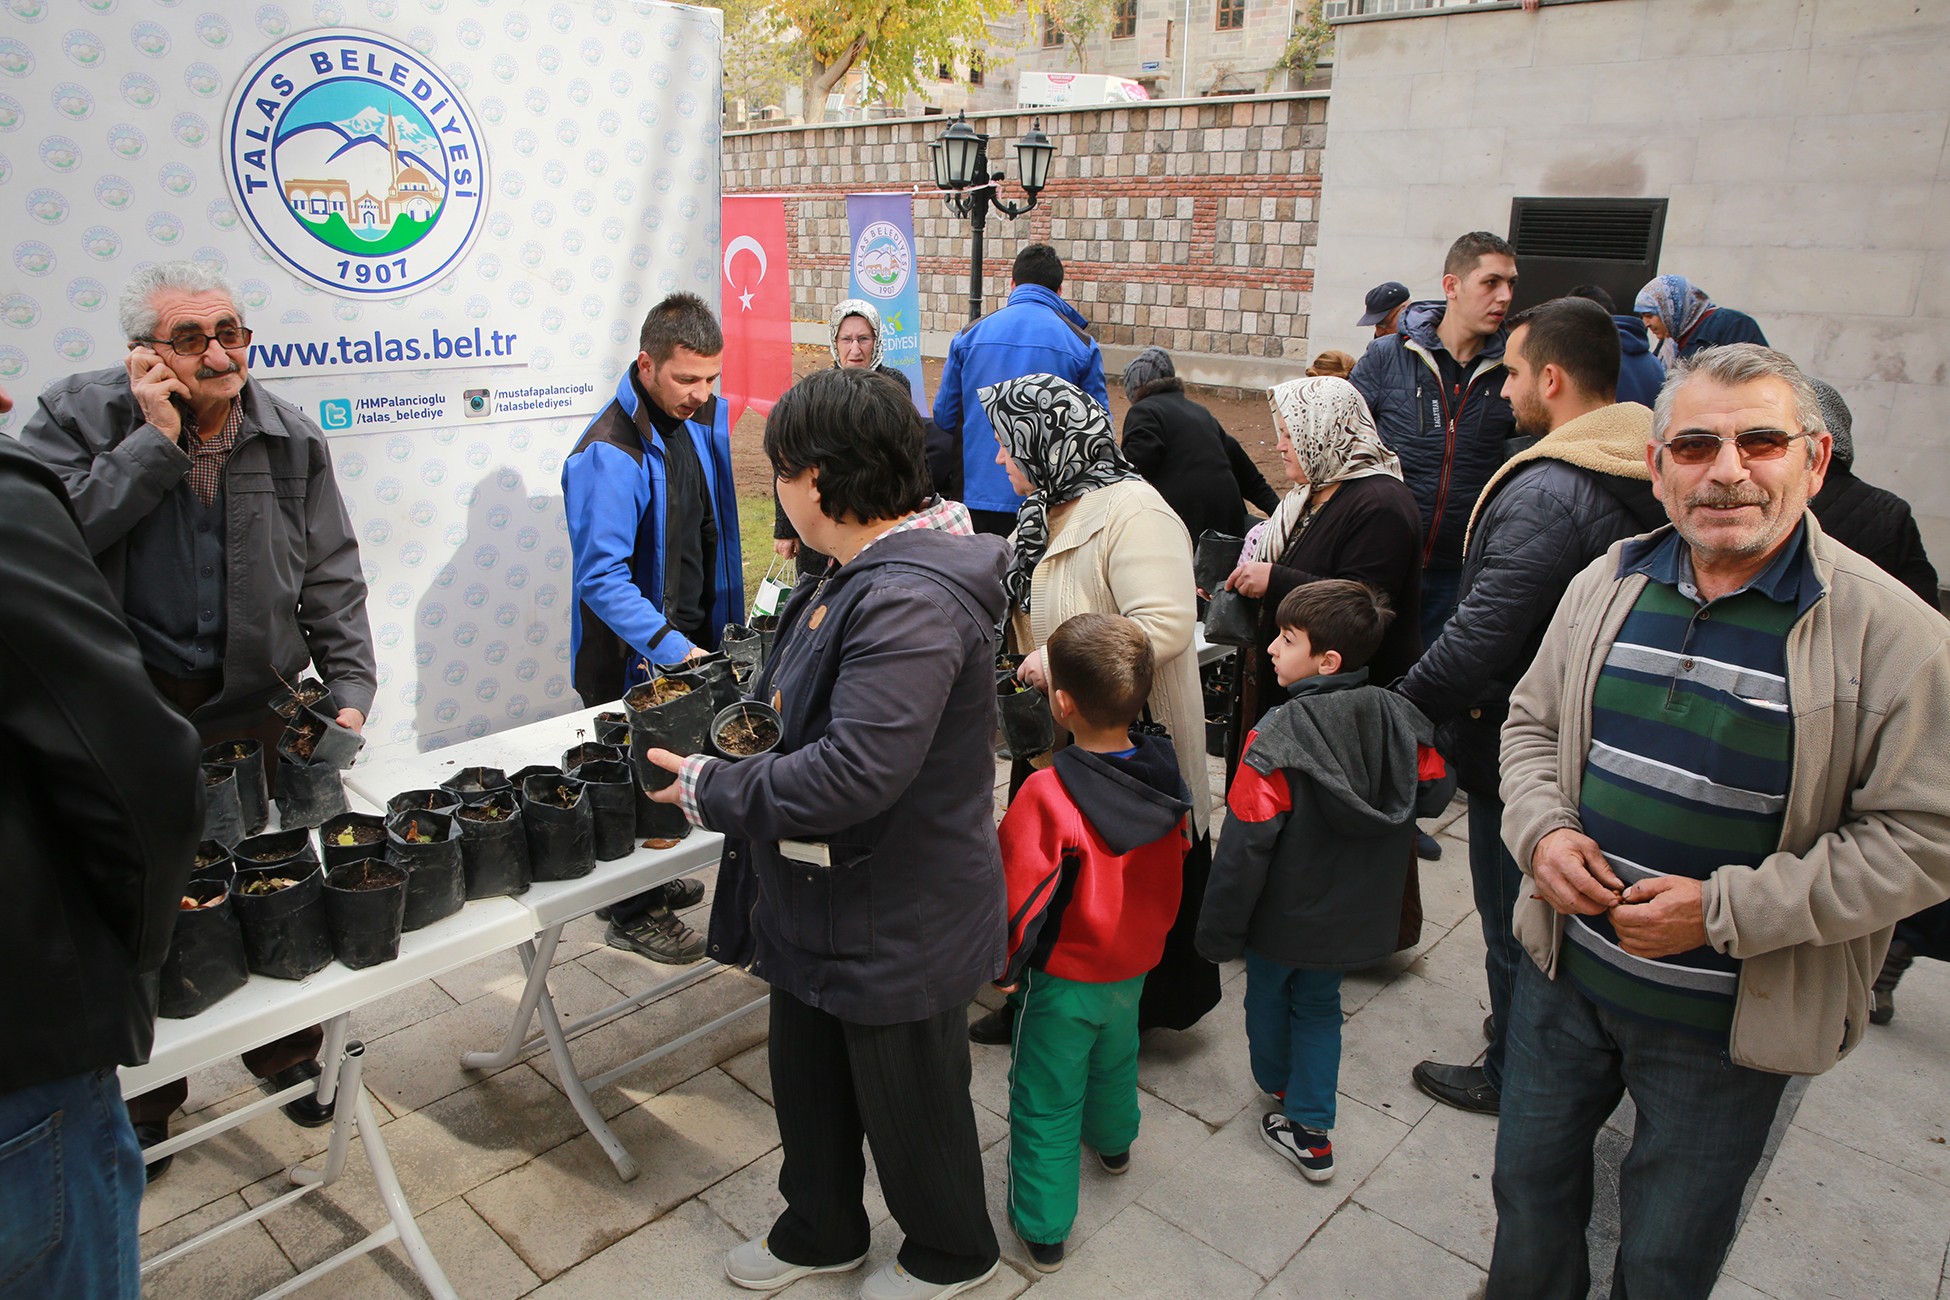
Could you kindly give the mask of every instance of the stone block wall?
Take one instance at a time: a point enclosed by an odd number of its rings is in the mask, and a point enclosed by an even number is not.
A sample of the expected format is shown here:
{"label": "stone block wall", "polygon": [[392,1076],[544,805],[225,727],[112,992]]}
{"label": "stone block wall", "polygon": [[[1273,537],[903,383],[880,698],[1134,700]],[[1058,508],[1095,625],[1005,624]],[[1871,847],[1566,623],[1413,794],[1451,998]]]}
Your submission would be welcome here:
{"label": "stone block wall", "polygon": [[[1022,245],[1039,240],[1052,242],[1066,262],[1065,294],[1092,322],[1094,335],[1109,348],[1159,345],[1177,352],[1304,366],[1308,348],[1326,99],[1320,94],[1292,94],[1079,110],[997,113],[970,118],[1008,175],[1002,196],[1019,202],[1013,142],[1039,118],[1057,148],[1050,182],[1033,212],[1014,221],[992,212],[986,229],[985,308],[993,312],[1008,293],[1011,261]],[[951,213],[933,186],[928,146],[947,125],[939,116],[900,121],[733,132],[723,137],[724,192],[786,195],[795,321],[819,321],[845,295],[849,250],[845,194],[913,189],[923,330],[952,334],[967,322],[971,239],[967,222]]]}

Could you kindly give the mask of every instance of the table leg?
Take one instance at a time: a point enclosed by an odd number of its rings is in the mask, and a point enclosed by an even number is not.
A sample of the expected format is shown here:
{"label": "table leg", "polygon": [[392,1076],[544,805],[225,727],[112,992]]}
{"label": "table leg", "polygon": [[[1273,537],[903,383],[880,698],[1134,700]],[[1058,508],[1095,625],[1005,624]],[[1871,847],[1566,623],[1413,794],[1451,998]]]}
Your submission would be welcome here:
{"label": "table leg", "polygon": [[621,1180],[627,1182],[639,1177],[640,1167],[615,1136],[593,1101],[572,1057],[551,996],[546,988],[547,966],[538,964],[544,985],[538,1004],[544,1035],[557,1068],[560,1084],[585,1126],[612,1162]]}
{"label": "table leg", "polygon": [[521,1054],[536,1010],[547,991],[547,977],[564,926],[557,924],[544,930],[536,941],[521,943],[518,950],[527,974],[527,981],[502,1047],[498,1051],[461,1053],[460,1062],[463,1068],[481,1070],[500,1069],[512,1064]]}

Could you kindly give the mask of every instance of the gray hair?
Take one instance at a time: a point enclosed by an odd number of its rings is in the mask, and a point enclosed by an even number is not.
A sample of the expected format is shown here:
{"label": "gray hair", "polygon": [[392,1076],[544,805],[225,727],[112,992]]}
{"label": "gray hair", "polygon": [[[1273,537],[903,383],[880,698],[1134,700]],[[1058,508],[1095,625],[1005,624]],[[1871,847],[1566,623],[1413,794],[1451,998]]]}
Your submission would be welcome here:
{"label": "gray hair", "polygon": [[[1781,351],[1750,343],[1736,343],[1709,348],[1676,362],[1670,370],[1653,407],[1653,439],[1664,443],[1671,423],[1676,391],[1697,378],[1733,388],[1770,377],[1785,381],[1793,394],[1796,419],[1801,431],[1815,436],[1828,430],[1816,390],[1795,363]],[[1812,441],[1809,450],[1811,461],[1818,452]]]}
{"label": "gray hair", "polygon": [[241,323],[242,315],[235,289],[216,264],[208,261],[182,260],[150,264],[137,270],[124,288],[119,304],[119,318],[126,340],[135,341],[153,338],[160,321],[153,300],[159,292],[173,290],[189,293],[222,292],[229,300]]}

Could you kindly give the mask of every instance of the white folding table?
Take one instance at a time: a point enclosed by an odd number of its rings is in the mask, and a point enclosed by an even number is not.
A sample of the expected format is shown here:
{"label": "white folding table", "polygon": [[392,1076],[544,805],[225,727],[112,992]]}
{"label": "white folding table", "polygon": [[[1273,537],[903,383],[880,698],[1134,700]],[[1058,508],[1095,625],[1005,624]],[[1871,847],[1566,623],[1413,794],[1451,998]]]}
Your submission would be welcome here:
{"label": "white folding table", "polygon": [[[501,1046],[497,1050],[462,1053],[461,1064],[470,1069],[501,1069],[545,1044],[553,1057],[562,1086],[576,1112],[625,1182],[637,1178],[641,1168],[615,1136],[590,1094],[651,1061],[679,1049],[768,1004],[764,995],[598,1075],[583,1077],[568,1046],[575,1037],[713,975],[723,968],[707,960],[565,1026],[561,1024],[547,980],[564,925],[596,910],[718,862],[723,844],[722,835],[695,829],[671,849],[638,849],[626,858],[598,864],[592,873],[576,880],[536,883],[515,900],[529,913],[532,925],[517,947],[528,979]],[[378,806],[402,790],[434,787],[463,768],[484,766],[511,773],[529,765],[558,763],[564,751],[594,734],[594,708],[423,754],[380,755],[347,773],[347,786]],[[539,1014],[541,1034],[530,1038],[531,1024]]]}

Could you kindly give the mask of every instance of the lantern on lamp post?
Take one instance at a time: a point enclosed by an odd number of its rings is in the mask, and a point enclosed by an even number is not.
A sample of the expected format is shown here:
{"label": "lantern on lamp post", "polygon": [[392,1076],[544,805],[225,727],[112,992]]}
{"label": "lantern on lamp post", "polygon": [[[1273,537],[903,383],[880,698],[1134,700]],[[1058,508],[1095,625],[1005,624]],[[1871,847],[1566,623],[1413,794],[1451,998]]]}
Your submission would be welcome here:
{"label": "lantern on lamp post", "polygon": [[984,231],[991,207],[1014,220],[1033,209],[1049,178],[1055,147],[1041,127],[1039,117],[1016,144],[1019,182],[1028,201],[1014,204],[1000,198],[997,188],[1005,175],[1000,171],[991,172],[987,150],[990,136],[976,131],[961,113],[930,147],[935,183],[945,194],[950,209],[970,222],[972,233],[971,278],[969,300],[971,322],[982,315],[983,300]]}

